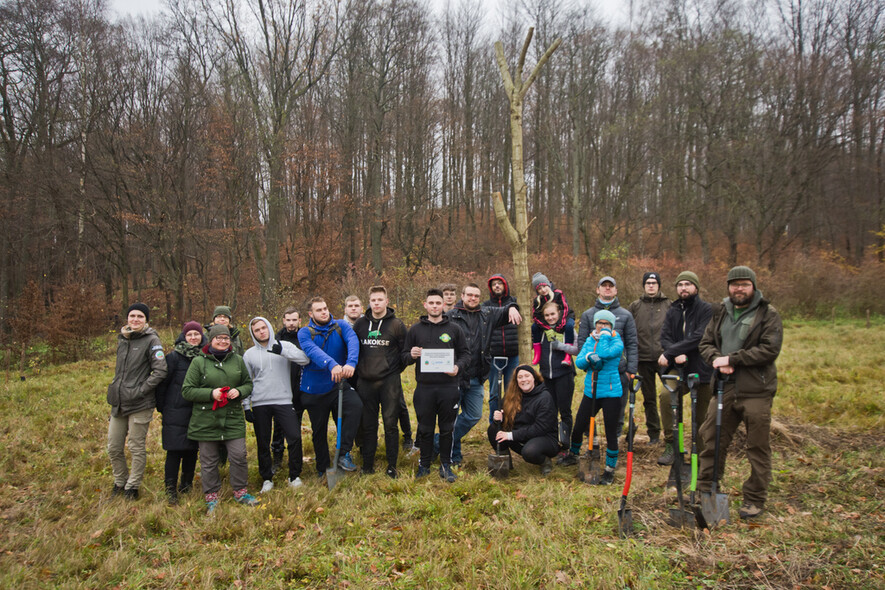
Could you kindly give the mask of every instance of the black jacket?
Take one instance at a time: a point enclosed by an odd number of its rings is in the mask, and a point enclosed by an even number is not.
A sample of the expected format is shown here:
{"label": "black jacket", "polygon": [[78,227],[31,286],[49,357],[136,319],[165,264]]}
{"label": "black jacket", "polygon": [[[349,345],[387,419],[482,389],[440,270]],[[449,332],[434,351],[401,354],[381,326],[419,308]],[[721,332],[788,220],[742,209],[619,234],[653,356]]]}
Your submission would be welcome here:
{"label": "black jacket", "polygon": [[712,315],[712,308],[711,304],[701,299],[699,295],[695,295],[684,300],[677,299],[671,303],[664,320],[661,332],[661,345],[663,349],[663,354],[672,366],[677,367],[673,362],[676,357],[682,354],[686,354],[688,358],[684,366],[686,378],[689,374],[695,373],[699,374],[701,383],[710,383],[713,371],[712,367],[702,360],[699,351],[699,344]]}
{"label": "black jacket", "polygon": [[[297,409],[300,400],[300,383],[302,371],[301,365],[294,363],[289,363],[290,369],[291,386],[293,394],[293,403]],[[284,325],[275,336],[278,341],[285,341],[293,344],[300,349],[302,349],[298,339],[298,330],[291,332],[287,330]]]}
{"label": "black jacket", "polygon": [[[497,328],[492,332],[489,347],[490,356],[499,356],[514,357],[519,355],[518,334],[518,328],[515,324],[507,323],[502,328]],[[511,295],[508,282],[502,275],[496,274],[489,278],[488,283],[490,299],[483,303],[481,307],[499,308],[518,303],[516,297]],[[492,280],[501,280],[504,284],[504,293],[500,296],[495,295],[491,288]]]}
{"label": "black jacket", "polygon": [[557,443],[557,413],[552,396],[544,384],[540,383],[531,392],[523,393],[521,410],[517,413],[510,429],[513,435],[513,441],[523,444],[534,438],[541,437],[546,437]]}
{"label": "black jacket", "polygon": [[401,359],[407,330],[403,322],[395,316],[395,311],[388,307],[385,316],[375,320],[370,309],[363,316],[357,319],[353,327],[359,339],[360,345],[359,361],[355,371],[360,379],[375,381],[381,380],[390,375],[400,373],[404,367]]}
{"label": "black jacket", "polygon": [[509,307],[518,307],[515,303],[511,303],[504,307],[479,307],[474,311],[468,311],[464,306],[463,301],[458,301],[453,309],[445,313],[451,322],[461,328],[469,349],[470,363],[466,370],[459,374],[461,381],[468,381],[473,378],[486,379],[491,365],[489,351],[489,345],[493,331],[509,322]]}
{"label": "black jacket", "polygon": [[[194,450],[198,449],[198,443],[187,438],[188,426],[191,418],[193,403],[182,398],[181,391],[184,380],[192,360],[176,351],[172,351],[166,358],[167,372],[166,376],[157,388],[155,393],[157,410],[162,414],[162,448],[167,451],[175,451]],[[204,334],[200,344],[201,348],[208,343]],[[184,334],[180,334],[175,343],[184,342]]]}
{"label": "black jacket", "polygon": [[[426,316],[421,316],[420,320],[408,329],[401,357],[403,367],[416,363],[415,376],[417,384],[433,385],[448,384],[457,386],[460,377],[467,369],[470,363],[470,352],[468,348],[466,339],[460,328],[444,315],[440,323],[430,322]],[[455,363],[458,367],[459,371],[457,376],[453,377],[443,373],[422,373],[419,359],[412,358],[411,349],[416,346],[431,349],[454,349]]]}

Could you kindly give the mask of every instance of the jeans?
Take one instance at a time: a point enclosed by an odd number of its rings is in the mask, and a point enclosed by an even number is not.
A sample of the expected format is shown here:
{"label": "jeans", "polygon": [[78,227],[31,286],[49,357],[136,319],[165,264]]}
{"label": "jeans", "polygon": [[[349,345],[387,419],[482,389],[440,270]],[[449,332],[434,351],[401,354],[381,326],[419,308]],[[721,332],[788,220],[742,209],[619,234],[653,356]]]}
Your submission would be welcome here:
{"label": "jeans", "polygon": [[[493,357],[488,379],[489,383],[489,424],[493,422],[492,418],[494,411],[500,409],[500,388],[499,377],[500,373],[494,363],[495,357]],[[504,375],[504,383],[505,391],[519,363],[519,356],[509,357],[506,365],[503,371]]]}
{"label": "jeans", "polygon": [[[142,482],[146,464],[146,439],[155,409],[151,408],[120,417],[111,416],[109,420],[107,449],[112,468],[115,485],[129,489],[138,489]],[[131,473],[128,467],[124,450],[127,437],[129,450],[132,457],[132,466]]]}
{"label": "jeans", "polygon": [[484,392],[483,381],[478,378],[472,378],[466,388],[462,382],[460,390],[460,404],[461,410],[454,423],[452,463],[460,463],[463,459],[461,448],[461,440],[481,418],[483,408]]}

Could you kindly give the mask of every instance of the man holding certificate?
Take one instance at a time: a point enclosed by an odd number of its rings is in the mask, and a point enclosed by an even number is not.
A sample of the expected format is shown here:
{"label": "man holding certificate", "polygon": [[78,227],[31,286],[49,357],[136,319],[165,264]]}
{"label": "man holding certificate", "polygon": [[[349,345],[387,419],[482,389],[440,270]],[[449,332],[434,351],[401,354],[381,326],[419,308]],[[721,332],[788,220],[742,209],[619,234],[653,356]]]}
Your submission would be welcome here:
{"label": "man holding certificate", "polygon": [[410,328],[406,336],[402,357],[404,367],[417,362],[415,372],[417,386],[414,393],[413,403],[418,421],[417,441],[420,452],[419,467],[415,477],[429,476],[433,445],[433,437],[435,426],[438,420],[440,441],[440,477],[451,483],[457,479],[451,468],[454,423],[458,413],[460,396],[459,385],[459,373],[464,373],[470,362],[470,354],[463,332],[443,314],[444,305],[442,291],[432,288],[427,293],[424,305],[427,314]]}

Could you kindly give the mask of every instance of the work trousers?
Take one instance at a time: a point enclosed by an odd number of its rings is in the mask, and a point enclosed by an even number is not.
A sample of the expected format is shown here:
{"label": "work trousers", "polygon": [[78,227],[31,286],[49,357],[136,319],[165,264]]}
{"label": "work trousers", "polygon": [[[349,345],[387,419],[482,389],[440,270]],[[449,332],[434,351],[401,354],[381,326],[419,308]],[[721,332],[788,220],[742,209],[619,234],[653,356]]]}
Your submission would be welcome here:
{"label": "work trousers", "polygon": [[221,487],[221,480],[218,467],[221,447],[226,449],[229,462],[229,478],[232,489],[236,491],[247,488],[248,479],[248,470],[245,438],[220,441],[199,441],[199,456],[201,468],[201,478],[202,490],[204,494],[210,494],[217,493]]}
{"label": "work trousers", "polygon": [[[650,439],[654,439],[659,438],[661,431],[661,419],[658,405],[657,380],[659,364],[655,361],[640,361],[638,374],[642,381],[641,384],[642,404],[645,415],[647,433]],[[661,411],[664,412],[669,405],[660,405]]]}
{"label": "work trousers", "polygon": [[[146,465],[146,440],[150,424],[155,409],[151,408],[120,417],[110,416],[109,420],[107,449],[112,468],[115,485],[127,489],[138,489],[142,482]],[[132,460],[132,470],[128,468],[125,451],[127,435],[128,437],[128,446]]]}

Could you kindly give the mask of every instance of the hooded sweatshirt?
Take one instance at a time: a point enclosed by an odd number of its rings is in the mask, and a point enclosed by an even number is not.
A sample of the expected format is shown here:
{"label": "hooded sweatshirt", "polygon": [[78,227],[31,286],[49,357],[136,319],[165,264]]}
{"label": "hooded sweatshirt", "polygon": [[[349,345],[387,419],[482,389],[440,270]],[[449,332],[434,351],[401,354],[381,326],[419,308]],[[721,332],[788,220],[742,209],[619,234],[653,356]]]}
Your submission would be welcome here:
{"label": "hooded sweatshirt", "polygon": [[334,367],[348,365],[357,368],[359,358],[359,341],[353,329],[347,321],[334,319],[330,314],[330,320],[324,325],[319,325],[311,318],[307,327],[300,329],[298,335],[299,343],[310,361],[302,370],[301,391],[308,394],[325,394],[336,388],[337,384],[332,380],[331,371]]}
{"label": "hooded sweatshirt", "polygon": [[[506,357],[519,356],[518,335],[518,327],[514,324],[507,323],[501,328],[493,329],[489,345],[491,356]],[[503,275],[497,274],[490,277],[487,283],[491,298],[483,303],[481,307],[506,307],[517,303],[517,299],[510,294],[509,284]],[[492,290],[491,283],[495,280],[503,281],[504,289],[501,295],[495,294]]]}
{"label": "hooded sweatshirt", "polygon": [[[258,316],[250,320],[249,327],[254,346],[246,351],[243,358],[253,384],[252,396],[244,402],[244,407],[249,410],[252,406],[291,405],[293,397],[291,388],[290,363],[294,362],[300,365],[307,365],[309,360],[306,354],[290,342],[278,341],[275,336],[272,325],[266,318]],[[256,338],[251,323],[256,320],[264,321],[268,327],[268,341],[263,346]],[[282,347],[279,354],[271,352],[277,343]]]}
{"label": "hooded sweatshirt", "polygon": [[406,328],[402,321],[397,318],[393,309],[388,307],[384,316],[379,319],[374,318],[371,309],[355,321],[353,328],[359,340],[360,346],[359,364],[356,368],[359,378],[371,381],[379,381],[392,374],[398,374],[404,368],[401,357],[406,335]]}

